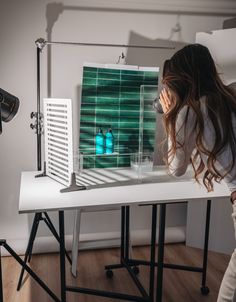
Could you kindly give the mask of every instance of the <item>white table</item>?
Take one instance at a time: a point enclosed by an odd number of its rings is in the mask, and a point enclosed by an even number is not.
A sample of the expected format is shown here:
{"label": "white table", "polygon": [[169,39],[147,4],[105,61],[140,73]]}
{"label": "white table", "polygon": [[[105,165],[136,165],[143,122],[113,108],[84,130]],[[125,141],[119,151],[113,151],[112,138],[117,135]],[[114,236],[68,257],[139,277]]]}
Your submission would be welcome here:
{"label": "white table", "polygon": [[[157,289],[156,301],[162,301],[162,282],[163,268],[166,267],[178,269],[185,269],[185,267],[176,265],[166,265],[163,263],[164,253],[164,237],[166,204],[177,203],[189,201],[195,201],[204,199],[208,200],[207,215],[207,229],[205,239],[204,267],[200,269],[188,268],[187,270],[203,271],[203,286],[205,286],[209,227],[210,204],[211,200],[222,198],[229,197],[230,193],[227,187],[224,183],[220,184],[215,184],[214,192],[207,193],[205,188],[201,186],[188,177],[176,178],[167,175],[165,169],[161,168],[156,172],[156,178],[150,183],[139,184],[90,189],[86,190],[66,193],[60,193],[60,189],[64,187],[48,177],[38,178],[34,177],[39,172],[22,172],[21,179],[21,185],[19,203],[19,212],[23,213],[59,211],[60,260],[61,276],[61,297],[59,301],[66,302],[66,291],[70,291],[102,296],[119,298],[124,300],[135,301],[154,301],[154,276],[155,266],[158,266]],[[109,207],[111,206],[121,206],[123,215],[122,229],[121,254],[121,263],[115,267],[126,267],[140,290],[142,297],[83,288],[77,288],[66,285],[65,278],[65,256],[64,233],[64,211],[73,209],[86,208]],[[129,206],[134,205],[152,205],[153,210],[152,215],[151,257],[150,262],[128,259],[128,252],[127,248],[129,224]],[[141,283],[134,275],[130,267],[138,264],[150,265],[150,283],[149,296],[143,289]],[[158,245],[158,263],[155,262],[156,214],[156,210],[157,204],[160,204],[159,238]]]}

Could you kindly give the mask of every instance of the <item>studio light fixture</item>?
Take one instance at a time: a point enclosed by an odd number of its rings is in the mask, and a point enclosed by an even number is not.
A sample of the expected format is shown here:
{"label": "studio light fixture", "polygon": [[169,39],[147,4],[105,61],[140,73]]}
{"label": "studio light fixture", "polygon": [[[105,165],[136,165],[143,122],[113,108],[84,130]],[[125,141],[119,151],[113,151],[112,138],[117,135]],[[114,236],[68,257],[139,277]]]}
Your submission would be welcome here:
{"label": "studio light fixture", "polygon": [[2,132],[2,120],[3,122],[7,122],[11,121],[16,114],[18,110],[19,106],[19,99],[15,96],[0,88],[0,135]]}

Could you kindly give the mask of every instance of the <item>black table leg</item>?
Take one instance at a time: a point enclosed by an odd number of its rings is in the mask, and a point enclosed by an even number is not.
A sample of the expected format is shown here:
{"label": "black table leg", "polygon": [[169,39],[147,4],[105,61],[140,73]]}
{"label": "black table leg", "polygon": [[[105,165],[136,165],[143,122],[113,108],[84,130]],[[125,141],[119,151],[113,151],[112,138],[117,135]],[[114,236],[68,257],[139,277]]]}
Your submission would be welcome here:
{"label": "black table leg", "polygon": [[154,300],[154,290],[155,272],[155,263],[156,245],[156,235],[157,217],[157,205],[155,204],[156,205],[152,205],[152,222],[151,239],[151,243],[150,262],[150,277],[149,284],[149,297],[151,302]]}
{"label": "black table leg", "polygon": [[162,292],[163,276],[163,272],[164,264],[163,266],[164,254],[164,246],[165,232],[165,228],[166,208],[166,204],[160,204],[159,223],[159,229],[158,248],[158,261],[157,265],[158,269],[157,276],[157,287],[156,298],[156,302],[161,302],[162,300]]}
{"label": "black table leg", "polygon": [[1,245],[0,247],[0,302],[3,302],[3,286],[2,273],[2,269],[1,254]]}
{"label": "black table leg", "polygon": [[121,240],[120,257],[120,262],[121,264],[124,258],[125,252],[125,220],[126,210],[125,206],[122,206],[121,211]]}
{"label": "black table leg", "polygon": [[207,295],[209,293],[209,289],[206,285],[206,278],[207,268],[208,250],[209,234],[210,224],[210,220],[211,204],[211,200],[207,200],[207,205],[206,218],[205,231],[204,250],[203,261],[203,265],[202,282],[201,291],[203,295]]}
{"label": "black table leg", "polygon": [[[24,258],[24,263],[26,264],[28,260],[29,262],[31,257],[34,241],[37,233],[39,222],[41,219],[42,214],[40,213],[36,213],[34,217],[34,218],[30,234],[29,240]],[[18,281],[17,290],[18,291],[20,290],[24,274],[25,269],[22,267],[19,279]]]}
{"label": "black table leg", "polygon": [[60,246],[60,273],[61,281],[61,302],[66,302],[66,277],[65,258],[65,242],[64,223],[64,211],[59,211],[59,228]]}
{"label": "black table leg", "polygon": [[128,261],[129,257],[129,253],[130,237],[129,239],[130,235],[130,210],[129,206],[124,207],[126,208],[125,219],[126,223],[125,221],[125,261]]}

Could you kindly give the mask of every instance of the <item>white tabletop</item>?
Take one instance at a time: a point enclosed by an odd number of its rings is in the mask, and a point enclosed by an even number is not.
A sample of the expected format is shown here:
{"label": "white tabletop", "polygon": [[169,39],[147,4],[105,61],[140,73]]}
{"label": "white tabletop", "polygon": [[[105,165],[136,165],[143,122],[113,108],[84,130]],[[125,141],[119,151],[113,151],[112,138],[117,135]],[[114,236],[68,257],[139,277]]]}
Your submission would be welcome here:
{"label": "white tabletop", "polygon": [[23,213],[49,211],[75,209],[93,207],[106,207],[139,204],[174,202],[189,201],[203,199],[209,199],[229,197],[230,193],[227,187],[224,183],[220,184],[215,184],[214,192],[207,193],[206,189],[188,177],[176,178],[167,175],[164,170],[160,170],[158,175],[153,183],[147,183],[123,186],[118,186],[103,188],[96,188],[73,192],[65,193],[60,193],[60,189],[64,188],[64,186],[48,177],[36,178],[34,176],[40,172],[22,172],[21,177],[21,182],[19,204],[19,212]]}

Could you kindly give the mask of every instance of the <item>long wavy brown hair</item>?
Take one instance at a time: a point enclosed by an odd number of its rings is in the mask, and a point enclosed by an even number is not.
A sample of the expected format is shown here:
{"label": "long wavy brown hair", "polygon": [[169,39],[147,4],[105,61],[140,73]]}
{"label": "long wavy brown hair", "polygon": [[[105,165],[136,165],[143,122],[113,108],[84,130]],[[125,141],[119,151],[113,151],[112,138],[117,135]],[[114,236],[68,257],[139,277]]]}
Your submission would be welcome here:
{"label": "long wavy brown hair", "polygon": [[[231,171],[235,164],[236,148],[236,139],[232,124],[232,114],[236,115],[236,95],[234,91],[223,83],[219,76],[213,59],[207,47],[199,44],[191,44],[183,48],[174,54],[171,59],[165,62],[163,70],[163,77],[162,84],[169,90],[171,97],[171,108],[163,117],[164,126],[167,134],[172,143],[166,158],[167,165],[170,165],[176,152],[177,148],[182,147],[177,140],[177,135],[175,127],[178,114],[183,107],[187,105],[188,107],[185,121],[187,122],[190,107],[195,112],[196,118],[194,128],[197,132],[196,137],[195,151],[190,160],[194,170],[196,180],[199,181],[199,176],[203,173],[203,182],[208,191],[213,191],[213,180],[219,182]],[[203,96],[204,96],[208,115],[211,121],[215,131],[215,140],[213,148],[210,151],[203,142],[204,124],[204,119],[200,105]],[[216,165],[217,157],[226,147],[230,147],[232,156],[232,160],[224,171],[219,171]],[[205,154],[208,158],[206,166],[201,157],[201,153]]]}

